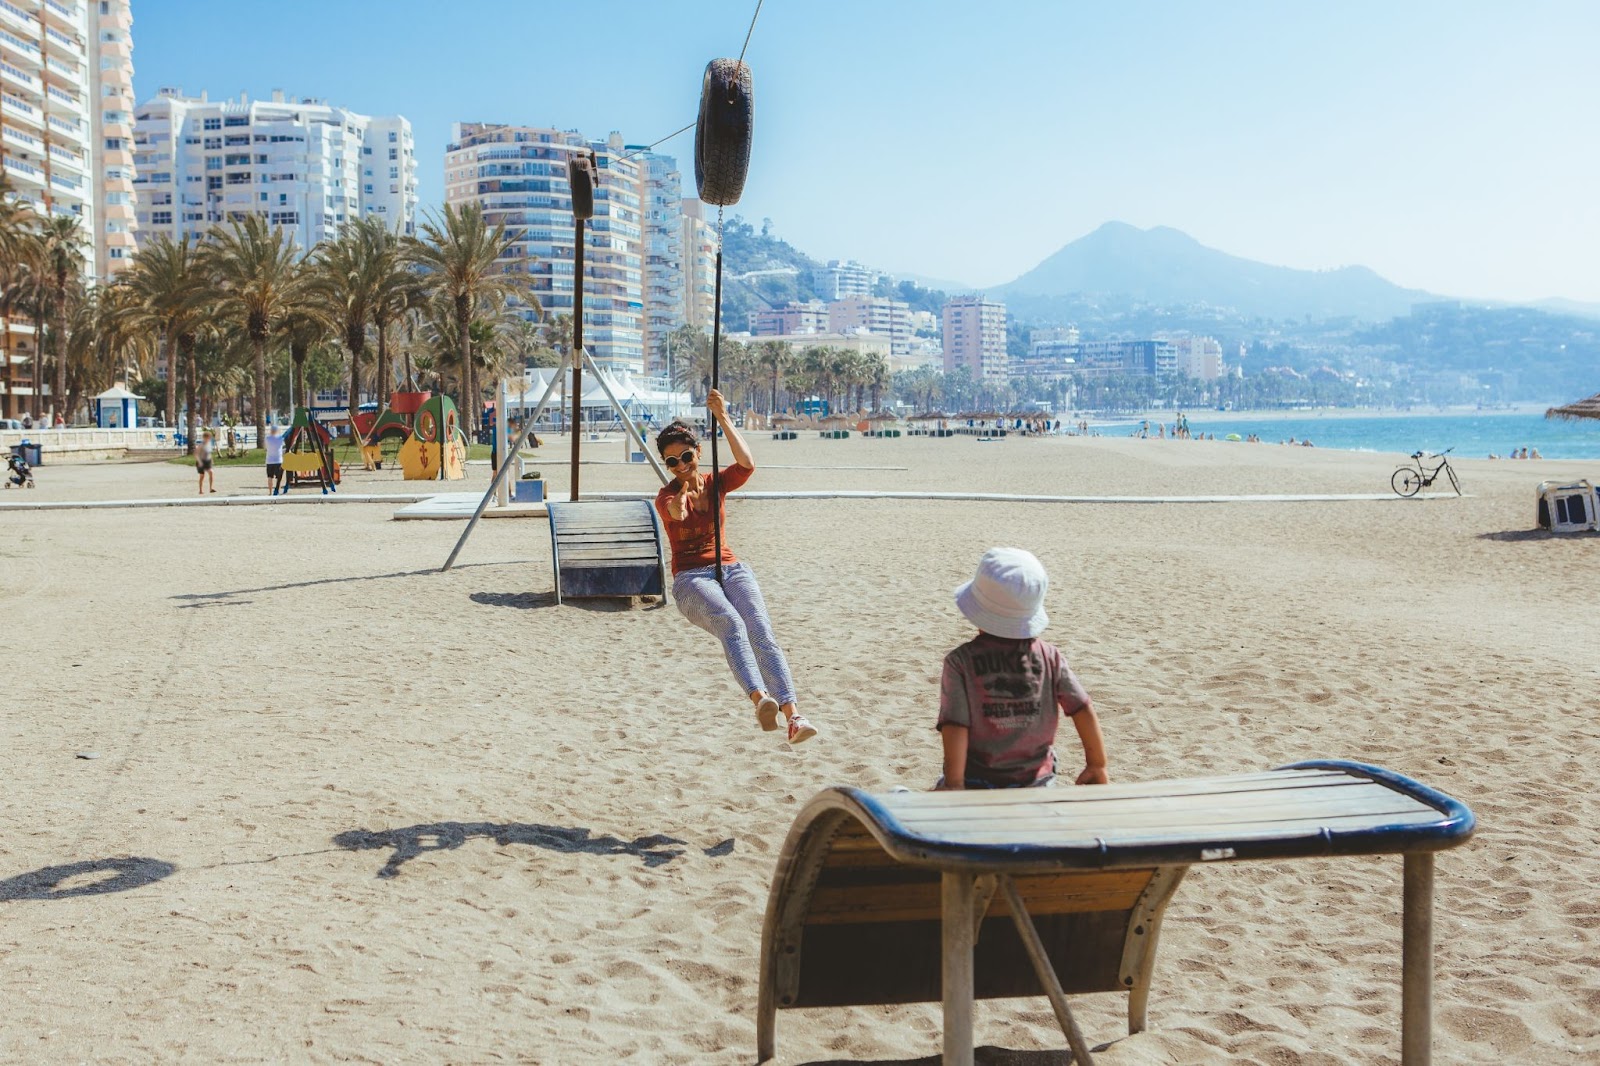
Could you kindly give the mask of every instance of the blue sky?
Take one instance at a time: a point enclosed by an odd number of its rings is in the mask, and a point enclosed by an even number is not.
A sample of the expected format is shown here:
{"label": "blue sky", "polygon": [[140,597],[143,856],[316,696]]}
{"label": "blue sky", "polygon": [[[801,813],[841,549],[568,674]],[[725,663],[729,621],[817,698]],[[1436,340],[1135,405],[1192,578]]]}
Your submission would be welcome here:
{"label": "blue sky", "polygon": [[[1467,298],[1600,300],[1600,140],[1593,131],[1600,94],[1600,3],[1568,2],[1080,3],[1013,0],[765,0],[747,55],[755,76],[756,126],[750,180],[736,211],[814,255],[982,285],[1004,283],[1107,220],[1175,227],[1222,251],[1272,263],[1314,269],[1361,263],[1404,285]],[[415,129],[424,207],[442,198],[442,153],[454,120],[548,125],[648,144],[693,120],[705,61],[739,53],[756,0],[278,0],[265,7],[236,0],[134,0],[136,88],[141,103],[164,85],[219,96],[267,96],[275,87],[371,114],[405,114]],[[692,130],[660,148],[677,156],[692,192]]]}

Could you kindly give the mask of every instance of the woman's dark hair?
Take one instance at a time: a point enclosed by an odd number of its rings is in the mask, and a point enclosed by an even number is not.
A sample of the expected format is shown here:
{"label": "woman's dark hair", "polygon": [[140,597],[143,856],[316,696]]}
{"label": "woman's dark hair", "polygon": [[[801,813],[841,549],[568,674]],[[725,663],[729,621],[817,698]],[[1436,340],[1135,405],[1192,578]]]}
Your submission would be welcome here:
{"label": "woman's dark hair", "polygon": [[691,447],[699,447],[699,441],[697,435],[689,424],[680,419],[667,424],[657,435],[656,444],[659,453],[664,453],[667,446],[674,443],[687,445]]}

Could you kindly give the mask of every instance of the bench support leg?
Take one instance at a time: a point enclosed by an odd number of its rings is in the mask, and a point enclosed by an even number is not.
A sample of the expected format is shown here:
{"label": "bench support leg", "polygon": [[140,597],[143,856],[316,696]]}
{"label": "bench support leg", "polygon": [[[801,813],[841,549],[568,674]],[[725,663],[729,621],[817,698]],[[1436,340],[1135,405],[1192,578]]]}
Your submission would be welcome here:
{"label": "bench support leg", "polygon": [[1062,988],[1041,940],[1012,878],[1008,875],[1001,875],[1001,886],[1020,937],[1028,953],[1040,982],[1047,994],[1062,1029],[1067,1038],[1077,1066],[1093,1066],[1093,1059],[1086,1041],[1074,1018]]}
{"label": "bench support leg", "polygon": [[973,874],[944,872],[942,876],[942,937],[943,941],[942,980],[944,1035],[943,1066],[974,1066],[973,1016],[975,923],[974,918],[976,887]]}
{"label": "bench support leg", "polygon": [[1402,1044],[1402,1066],[1429,1066],[1431,1059],[1432,981],[1433,977],[1433,935],[1432,928],[1434,855],[1430,852],[1415,852],[1404,855],[1403,920]]}

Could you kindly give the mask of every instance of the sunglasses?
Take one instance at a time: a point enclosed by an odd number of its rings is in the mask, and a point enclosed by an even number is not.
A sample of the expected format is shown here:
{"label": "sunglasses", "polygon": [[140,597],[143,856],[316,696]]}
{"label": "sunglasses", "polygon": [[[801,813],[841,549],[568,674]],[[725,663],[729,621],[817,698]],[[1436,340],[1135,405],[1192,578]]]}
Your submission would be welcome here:
{"label": "sunglasses", "polygon": [[676,468],[681,464],[686,466],[695,459],[695,451],[691,449],[682,452],[674,456],[664,456],[663,458],[666,466],[670,469]]}

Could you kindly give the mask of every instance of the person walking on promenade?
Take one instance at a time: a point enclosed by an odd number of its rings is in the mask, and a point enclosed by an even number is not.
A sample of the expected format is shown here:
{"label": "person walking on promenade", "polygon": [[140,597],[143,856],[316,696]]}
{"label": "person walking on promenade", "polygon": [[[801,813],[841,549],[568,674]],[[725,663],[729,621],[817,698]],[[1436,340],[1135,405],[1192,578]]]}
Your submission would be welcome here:
{"label": "person walking on promenade", "polygon": [[215,493],[214,476],[214,452],[215,444],[212,431],[206,430],[196,448],[196,465],[199,481],[199,494],[203,495],[206,491],[207,479],[210,478],[210,492]]}
{"label": "person walking on promenade", "polygon": [[[681,613],[695,625],[718,637],[730,668],[753,705],[762,730],[777,730],[779,712],[787,721],[787,742],[795,745],[817,735],[817,729],[797,710],[795,685],[786,658],[773,633],[762,595],[752,570],[733,555],[726,537],[725,498],[713,499],[713,474],[700,468],[701,446],[694,428],[679,419],[662,428],[656,439],[658,452],[675,478],[657,494],[655,505],[672,548],[673,596]],[[723,495],[745,484],[756,468],[749,447],[728,416],[723,395],[713,388],[705,405],[715,425],[720,425],[730,447],[735,464],[722,470],[719,479]],[[718,583],[714,512],[724,531],[721,553],[722,581]]]}

